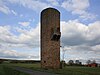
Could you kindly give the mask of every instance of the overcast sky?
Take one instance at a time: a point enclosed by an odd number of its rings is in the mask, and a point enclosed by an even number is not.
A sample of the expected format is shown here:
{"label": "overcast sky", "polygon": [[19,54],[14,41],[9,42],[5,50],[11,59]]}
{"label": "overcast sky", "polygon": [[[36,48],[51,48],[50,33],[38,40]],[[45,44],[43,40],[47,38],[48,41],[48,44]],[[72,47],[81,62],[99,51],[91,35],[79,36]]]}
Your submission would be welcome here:
{"label": "overcast sky", "polygon": [[[46,8],[51,7],[55,8],[60,11],[61,15],[60,23],[61,29],[61,45],[64,46],[64,50],[66,50],[65,54],[65,58],[66,62],[71,59],[73,60],[77,60],[77,59],[83,62],[87,62],[85,61],[89,59],[91,60],[95,60],[100,63],[100,0],[0,0],[0,58],[4,58],[21,59],[34,59],[39,60],[40,58],[40,14],[42,10]],[[61,51],[62,53],[62,49],[61,47]]]}

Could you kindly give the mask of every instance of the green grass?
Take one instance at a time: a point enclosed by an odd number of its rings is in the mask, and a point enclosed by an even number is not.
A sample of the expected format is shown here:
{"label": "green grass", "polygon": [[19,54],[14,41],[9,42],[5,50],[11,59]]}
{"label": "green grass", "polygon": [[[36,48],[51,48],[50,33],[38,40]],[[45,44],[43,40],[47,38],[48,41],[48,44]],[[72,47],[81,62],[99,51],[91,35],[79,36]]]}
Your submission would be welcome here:
{"label": "green grass", "polygon": [[20,72],[15,70],[10,67],[9,67],[5,65],[1,65],[0,63],[0,75],[30,75],[22,72]]}
{"label": "green grass", "polygon": [[22,63],[19,63],[15,64],[3,64],[6,66],[12,67],[17,66],[21,67],[28,68],[36,70],[40,69],[40,64],[39,63],[35,64],[28,64]]}
{"label": "green grass", "polygon": [[[62,75],[100,75],[100,66],[99,68],[87,67],[71,66],[66,66],[65,68],[56,70],[48,69],[50,70],[45,70],[40,68],[40,64],[22,64],[18,63],[20,64],[9,64],[9,66],[17,66],[27,68],[31,68],[29,69],[35,70],[47,72],[54,73]],[[6,67],[8,64],[5,64]],[[0,73],[0,75],[1,75],[1,74]]]}
{"label": "green grass", "polygon": [[73,66],[75,67],[71,66],[66,66],[65,68],[58,70],[54,70],[51,72],[57,73],[63,75],[100,75],[100,68],[96,68],[86,67],[79,67]]}

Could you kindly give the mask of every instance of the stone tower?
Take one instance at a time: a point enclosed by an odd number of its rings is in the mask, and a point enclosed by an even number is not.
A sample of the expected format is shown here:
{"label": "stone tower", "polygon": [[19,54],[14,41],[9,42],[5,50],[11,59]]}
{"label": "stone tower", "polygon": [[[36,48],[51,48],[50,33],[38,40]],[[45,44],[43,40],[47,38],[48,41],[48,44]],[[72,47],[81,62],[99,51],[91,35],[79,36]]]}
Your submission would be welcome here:
{"label": "stone tower", "polygon": [[50,69],[48,68],[56,69],[60,68],[60,35],[61,37],[60,28],[60,12],[56,9],[52,8],[48,8],[44,10],[41,12],[41,67],[43,68]]}

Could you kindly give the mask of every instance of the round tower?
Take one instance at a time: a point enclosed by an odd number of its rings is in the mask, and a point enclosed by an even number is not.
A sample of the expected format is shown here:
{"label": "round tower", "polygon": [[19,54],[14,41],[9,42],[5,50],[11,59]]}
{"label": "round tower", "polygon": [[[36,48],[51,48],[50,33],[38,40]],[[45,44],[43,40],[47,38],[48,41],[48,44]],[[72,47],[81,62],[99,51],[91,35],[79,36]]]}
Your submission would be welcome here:
{"label": "round tower", "polygon": [[61,34],[60,29],[60,12],[56,9],[52,8],[48,8],[44,10],[41,12],[41,67],[43,68],[48,68],[46,69],[51,68],[55,69],[60,68],[60,38]]}

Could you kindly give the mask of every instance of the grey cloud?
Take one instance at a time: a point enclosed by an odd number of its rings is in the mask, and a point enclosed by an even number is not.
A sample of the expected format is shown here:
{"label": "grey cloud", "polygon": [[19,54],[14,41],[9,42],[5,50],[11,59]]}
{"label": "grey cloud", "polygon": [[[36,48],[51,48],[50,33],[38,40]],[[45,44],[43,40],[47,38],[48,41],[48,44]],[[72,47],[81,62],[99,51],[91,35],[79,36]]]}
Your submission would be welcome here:
{"label": "grey cloud", "polygon": [[[80,45],[87,45],[94,46],[100,44],[100,33],[97,34],[96,32],[100,32],[100,30],[96,29],[100,26],[99,25],[98,26],[99,22],[96,23],[96,22],[91,25],[91,29],[90,30],[90,26],[86,25],[83,24],[79,22],[74,20],[75,21],[70,21],[62,23],[62,26],[61,24],[62,28],[65,28],[63,29],[62,30],[62,43],[65,43],[63,44],[71,46]],[[93,32],[92,29],[94,26],[95,28],[95,29]]]}
{"label": "grey cloud", "polygon": [[61,22],[62,32],[62,39],[61,37],[62,44],[65,48],[66,52],[66,58],[65,60],[67,61],[71,59],[73,60],[80,59],[85,62],[86,62],[86,60],[90,59],[100,61],[100,60],[97,59],[100,58],[100,30],[99,28],[98,30],[99,26],[100,23],[97,21],[88,25],[85,25],[76,20],[70,20],[72,21],[65,22]]}
{"label": "grey cloud", "polygon": [[[80,35],[76,35],[78,34],[76,33],[77,34],[68,38],[66,37],[62,37],[62,42],[66,45],[72,46],[77,45],[83,44],[87,41]],[[67,32],[66,35],[67,37]]]}
{"label": "grey cloud", "polygon": [[39,56],[38,55],[28,54],[27,54],[23,52],[24,53],[18,52],[15,50],[0,50],[0,58],[4,58],[17,59],[39,59]]}
{"label": "grey cloud", "polygon": [[7,47],[25,47],[26,48],[27,47],[32,48],[39,47],[39,34],[40,36],[39,31],[39,24],[37,27],[32,29],[31,27],[31,30],[27,31],[29,30],[25,30],[25,32],[20,32],[20,34],[21,35],[17,36],[14,34],[12,34],[11,30],[10,32],[11,28],[7,28],[7,26],[0,26],[0,31],[1,29],[0,34],[0,45]]}

